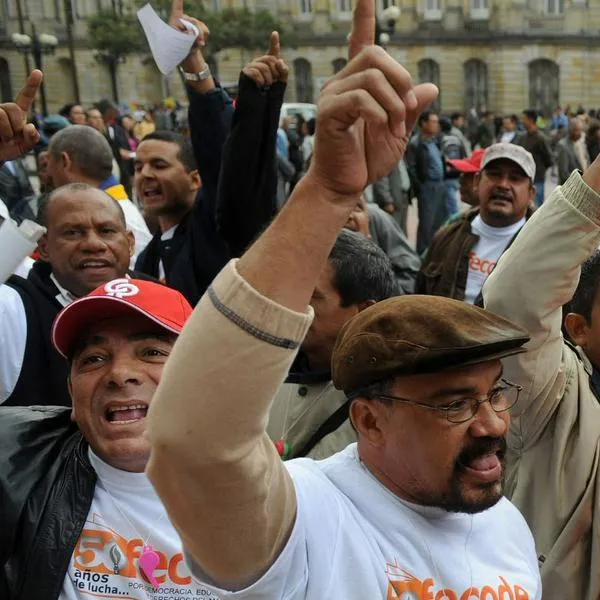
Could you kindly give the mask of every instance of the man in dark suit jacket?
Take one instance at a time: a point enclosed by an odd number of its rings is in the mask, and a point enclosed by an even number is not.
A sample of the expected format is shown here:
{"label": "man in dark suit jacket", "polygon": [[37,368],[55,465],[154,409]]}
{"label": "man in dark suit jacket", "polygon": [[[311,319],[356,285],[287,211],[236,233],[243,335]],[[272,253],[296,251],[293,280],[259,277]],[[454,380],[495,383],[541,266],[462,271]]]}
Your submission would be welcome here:
{"label": "man in dark suit jacket", "polygon": [[6,205],[12,218],[19,222],[24,219],[34,219],[35,215],[29,203],[34,198],[35,194],[30,182],[23,163],[21,159],[17,159],[0,163],[0,197]]}

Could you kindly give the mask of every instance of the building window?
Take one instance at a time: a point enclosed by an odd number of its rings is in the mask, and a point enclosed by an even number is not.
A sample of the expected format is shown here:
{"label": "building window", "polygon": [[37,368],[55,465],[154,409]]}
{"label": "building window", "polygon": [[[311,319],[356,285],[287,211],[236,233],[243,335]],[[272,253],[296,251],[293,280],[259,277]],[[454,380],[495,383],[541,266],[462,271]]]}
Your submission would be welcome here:
{"label": "building window", "polygon": [[442,0],[423,0],[424,16],[426,20],[440,20],[442,17]]}
{"label": "building window", "polygon": [[342,15],[348,15],[352,13],[352,0],[336,0],[337,12]]}
{"label": "building window", "polygon": [[471,0],[471,18],[476,19],[485,19],[489,18],[489,8],[490,0]]}
{"label": "building window", "polygon": [[6,59],[0,56],[0,101],[4,103],[5,102],[11,102],[14,100],[11,83],[10,69],[8,63]]}
{"label": "building window", "polygon": [[464,66],[465,103],[465,110],[469,111],[474,108],[479,112],[487,109],[488,103],[488,71],[486,63],[477,59],[473,59],[466,62]]}
{"label": "building window", "polygon": [[546,59],[539,59],[529,63],[529,91],[530,89],[529,102],[530,108],[534,109],[546,117],[550,117],[554,109],[559,106],[560,93],[559,66],[553,61]]}
{"label": "building window", "polygon": [[545,0],[545,13],[551,16],[562,15],[564,12],[564,4],[565,4],[564,0]]}
{"label": "building window", "polygon": [[9,18],[14,19],[18,18],[17,4],[19,4],[21,8],[23,19],[29,19],[28,0],[4,0],[3,4],[4,6],[4,14]]}
{"label": "building window", "polygon": [[296,86],[296,101],[299,102],[313,103],[313,86],[312,67],[310,62],[303,58],[297,58],[293,63]]}
{"label": "building window", "polygon": [[300,15],[304,16],[311,15],[313,10],[312,5],[312,0],[299,0],[299,5]]}
{"label": "building window", "polygon": [[418,74],[420,83],[434,83],[440,90],[440,94],[430,108],[439,113],[441,108],[441,97],[440,74],[440,68],[438,63],[431,59],[423,59],[418,64]]}
{"label": "building window", "polygon": [[334,75],[338,73],[345,67],[347,63],[347,59],[343,58],[337,58],[332,61],[333,73]]}

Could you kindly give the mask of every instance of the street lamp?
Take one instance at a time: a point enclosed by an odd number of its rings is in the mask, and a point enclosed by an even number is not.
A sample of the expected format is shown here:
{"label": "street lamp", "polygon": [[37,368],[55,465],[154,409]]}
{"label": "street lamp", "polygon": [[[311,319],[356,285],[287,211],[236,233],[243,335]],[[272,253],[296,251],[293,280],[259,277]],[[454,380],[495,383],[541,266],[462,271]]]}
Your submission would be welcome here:
{"label": "street lamp", "polygon": [[391,38],[395,32],[396,24],[400,17],[401,13],[400,8],[393,4],[385,9],[381,14],[381,18],[376,21],[376,42],[378,45],[385,46],[390,42]]}
{"label": "street lamp", "polygon": [[[35,25],[31,25],[31,36],[20,33],[14,33],[11,38],[19,53],[26,55],[31,54],[34,60],[35,68],[43,71],[42,55],[47,54],[53,54],[58,44],[58,39],[52,35],[43,33],[38,35],[36,32]],[[48,114],[44,80],[41,83],[40,91],[42,106],[42,112],[45,117]]]}
{"label": "street lamp", "polygon": [[109,70],[111,81],[113,100],[119,105],[118,87],[117,82],[117,66],[125,62],[125,56],[116,54],[109,50],[96,50],[93,54],[96,61],[100,63],[106,64]]}

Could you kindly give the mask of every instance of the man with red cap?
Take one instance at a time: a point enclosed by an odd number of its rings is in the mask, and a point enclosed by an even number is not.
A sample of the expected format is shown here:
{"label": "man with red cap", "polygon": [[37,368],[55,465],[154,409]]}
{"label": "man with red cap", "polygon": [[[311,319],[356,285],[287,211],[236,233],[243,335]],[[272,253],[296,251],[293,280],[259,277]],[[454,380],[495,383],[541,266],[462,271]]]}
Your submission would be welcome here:
{"label": "man with red cap", "polygon": [[37,598],[71,600],[82,598],[122,596],[148,598],[167,589],[177,589],[180,596],[215,600],[208,591],[194,583],[183,559],[179,538],[144,472],[151,448],[146,437],[146,415],[172,347],[193,309],[180,293],[153,282],[121,278],[105,284],[66,307],[55,320],[51,337],[58,352],[69,361],[69,387],[74,407],[0,407],[0,565],[0,597],[6,600]]}
{"label": "man with red cap", "polygon": [[[415,293],[444,296],[477,304],[484,283],[502,254],[509,246],[532,212],[530,206],[535,194],[535,188],[532,184],[535,174],[535,163],[530,153],[515,144],[497,143],[488,148],[481,159],[480,173],[473,173],[474,186],[478,199],[478,205],[464,213],[438,231],[424,257],[423,263],[415,283]],[[454,161],[454,165],[465,170],[476,169],[476,157],[472,156],[470,160]]]}

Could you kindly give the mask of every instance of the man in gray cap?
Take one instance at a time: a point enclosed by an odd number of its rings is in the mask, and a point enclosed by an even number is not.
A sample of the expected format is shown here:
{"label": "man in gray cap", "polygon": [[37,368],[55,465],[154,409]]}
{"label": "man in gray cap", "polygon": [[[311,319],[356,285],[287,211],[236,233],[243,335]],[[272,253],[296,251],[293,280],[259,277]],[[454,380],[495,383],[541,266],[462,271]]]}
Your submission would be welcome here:
{"label": "man in gray cap", "polygon": [[497,143],[487,149],[482,162],[482,170],[476,175],[475,184],[479,198],[479,205],[463,213],[460,218],[449,223],[436,234],[425,257],[416,281],[415,293],[446,296],[471,303],[477,302],[483,285],[502,254],[510,245],[532,213],[531,205],[536,193],[534,183],[535,163],[531,154],[520,146],[507,143]]}
{"label": "man in gray cap", "polygon": [[502,358],[520,352],[528,334],[507,320],[453,299],[411,296],[387,300],[368,308],[343,327],[332,357],[332,382],[353,399],[350,415],[360,441],[324,461],[301,459],[282,462],[265,429],[270,402],[287,373],[313,317],[308,305],[329,251],[365,186],[389,172],[402,157],[419,114],[438,92],[432,85],[413,85],[409,74],[380,48],[373,46],[375,23],[374,0],[357,0],[350,42],[350,63],[322,90],[314,155],[308,174],[299,182],[281,214],[238,263],[230,263],[207,290],[175,346],[149,413],[152,450],[148,473],[181,536],[195,579],[209,583],[220,598],[296,600],[402,598],[510,598],[514,600],[541,599],[539,570],[532,537],[521,515],[502,495],[504,443],[511,407],[517,402],[520,389],[502,378]]}

